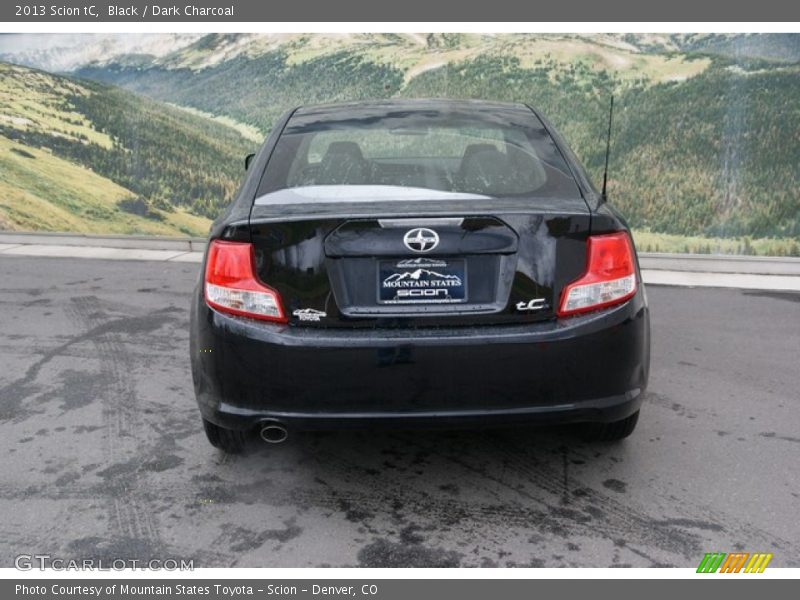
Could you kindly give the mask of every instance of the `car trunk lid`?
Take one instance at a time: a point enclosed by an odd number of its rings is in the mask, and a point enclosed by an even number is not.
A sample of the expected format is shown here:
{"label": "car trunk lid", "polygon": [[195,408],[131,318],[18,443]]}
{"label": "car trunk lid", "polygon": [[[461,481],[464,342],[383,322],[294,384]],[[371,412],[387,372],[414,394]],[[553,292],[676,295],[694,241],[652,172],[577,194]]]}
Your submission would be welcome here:
{"label": "car trunk lid", "polygon": [[251,213],[250,228],[260,278],[279,291],[292,325],[306,327],[406,327],[471,326],[539,321],[553,319],[562,287],[581,274],[585,265],[585,241],[590,229],[590,214],[584,200],[494,199],[478,202],[474,198],[444,199],[437,201],[369,201],[305,202],[283,192],[276,198],[257,200]]}

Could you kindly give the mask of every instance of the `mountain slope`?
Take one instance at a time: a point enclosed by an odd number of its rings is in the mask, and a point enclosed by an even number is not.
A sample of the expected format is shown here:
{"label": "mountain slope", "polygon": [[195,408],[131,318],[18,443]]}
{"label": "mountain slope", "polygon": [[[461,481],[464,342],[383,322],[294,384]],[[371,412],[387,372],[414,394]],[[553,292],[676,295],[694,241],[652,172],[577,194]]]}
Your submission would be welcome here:
{"label": "mountain slope", "polygon": [[191,106],[216,115],[228,115],[266,131],[282,111],[300,104],[392,96],[480,98],[526,102],[538,107],[559,128],[598,182],[601,178],[609,96],[615,94],[617,106],[610,183],[612,198],[636,227],[678,235],[800,237],[800,114],[800,65],[795,61],[800,35],[595,35],[364,34],[288,35],[207,35],[196,42],[134,69],[123,64],[86,66],[79,72],[88,77],[110,81],[153,97]]}
{"label": "mountain slope", "polygon": [[[208,220],[231,198],[241,176],[242,156],[257,145],[232,128],[111,86],[51,74],[0,62],[0,139],[3,143],[4,183],[3,225],[10,228],[75,229],[80,222],[85,230],[105,229],[110,231],[202,234],[207,230]],[[36,198],[38,210],[23,211],[21,198]],[[89,178],[95,183],[87,190],[75,187],[76,181]],[[65,209],[77,220],[65,218]],[[35,216],[40,213],[40,225]]]}
{"label": "mountain slope", "polygon": [[158,212],[161,218],[155,219],[132,214],[120,209],[118,202],[132,201],[136,198],[132,192],[80,165],[58,158],[45,149],[27,147],[0,136],[0,229],[9,230],[134,234],[171,235],[201,235],[207,231],[209,220],[182,211]]}
{"label": "mountain slope", "polygon": [[718,34],[688,35],[682,36],[678,44],[680,50],[685,52],[711,54],[738,59],[756,59],[781,62],[795,63],[800,61],[800,35],[789,33],[777,33],[775,34]]}
{"label": "mountain slope", "polygon": [[158,35],[129,33],[121,34],[100,33],[88,34],[38,34],[0,34],[0,61],[25,65],[52,72],[61,72],[70,71],[89,63],[100,63],[118,60],[128,60],[134,55],[150,61],[177,51],[199,39],[203,34],[183,33],[159,34]]}
{"label": "mountain slope", "polygon": [[617,36],[517,34],[209,34],[196,42],[144,64],[135,57],[85,65],[76,71],[81,76],[122,86],[155,98],[193,107],[217,115],[223,114],[267,130],[281,112],[296,105],[366,98],[382,98],[400,94],[417,77],[453,64],[479,64],[492,59],[516,60],[521,69],[541,70],[544,63],[551,84],[558,88],[558,77],[572,77],[577,70],[582,78],[613,74],[623,86],[687,79],[703,71],[711,62],[709,58],[647,53]]}
{"label": "mountain slope", "polygon": [[555,85],[550,82],[552,71],[546,64],[535,70],[521,68],[517,59],[487,58],[449,65],[416,77],[402,93],[412,96],[488,97],[531,103],[553,121],[588,167],[595,181],[602,181],[608,96],[617,94],[609,189],[613,199],[634,226],[672,234],[741,235],[800,237],[800,141],[796,135],[800,128],[800,67],[748,70],[717,64],[687,81],[625,88],[606,74],[576,71],[559,75]]}
{"label": "mountain slope", "polygon": [[[60,80],[57,86],[79,85],[89,93],[72,93],[63,108],[65,123],[48,123],[47,111],[53,100],[44,101],[43,130],[50,128],[47,146],[63,157],[89,165],[144,199],[131,209],[153,213],[161,206],[178,205],[198,214],[213,215],[240,178],[241,157],[272,124],[280,113],[298,104],[396,96],[482,98],[526,102],[538,107],[559,128],[598,182],[601,178],[609,96],[614,93],[616,110],[609,185],[612,199],[635,227],[680,248],[682,236],[778,237],[785,248],[795,248],[800,237],[800,103],[800,35],[796,34],[497,34],[210,34],[185,44],[147,42],[154,54],[116,54],[82,66],[76,73],[93,80],[107,82],[183,108],[177,110],[98,84]],[[14,128],[14,140],[25,126],[9,122],[17,113],[0,109],[0,127]],[[249,137],[246,141],[220,124],[231,122]],[[736,247],[749,248],[749,240],[730,241]],[[25,143],[39,144],[30,131]],[[152,147],[147,153],[130,150]],[[175,150],[197,148],[185,154]]]}

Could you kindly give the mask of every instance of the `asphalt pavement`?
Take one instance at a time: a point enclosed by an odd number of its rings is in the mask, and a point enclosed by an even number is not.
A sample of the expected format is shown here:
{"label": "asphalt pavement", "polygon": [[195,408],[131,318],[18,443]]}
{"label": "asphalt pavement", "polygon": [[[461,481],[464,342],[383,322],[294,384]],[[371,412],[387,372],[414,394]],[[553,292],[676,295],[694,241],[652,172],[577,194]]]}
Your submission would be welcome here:
{"label": "asphalt pavement", "polygon": [[649,286],[653,331],[652,382],[634,436],[617,445],[584,443],[569,428],[447,432],[346,432],[295,434],[279,447],[255,443],[245,455],[229,458],[206,443],[193,397],[188,356],[188,304],[198,269],[195,263],[91,260],[0,255],[0,450],[4,458],[0,479],[0,566],[8,568],[19,554],[45,554],[66,559],[193,559],[195,567],[414,566],[545,566],[550,567],[697,566],[705,552],[773,552],[771,567],[800,565],[800,294],[790,292]]}

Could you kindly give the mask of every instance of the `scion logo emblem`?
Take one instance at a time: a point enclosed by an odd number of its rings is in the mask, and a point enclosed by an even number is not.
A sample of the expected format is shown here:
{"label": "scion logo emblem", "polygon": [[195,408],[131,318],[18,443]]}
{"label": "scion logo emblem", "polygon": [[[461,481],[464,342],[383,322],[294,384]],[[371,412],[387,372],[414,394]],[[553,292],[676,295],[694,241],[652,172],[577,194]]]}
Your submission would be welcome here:
{"label": "scion logo emblem", "polygon": [[410,251],[421,253],[430,251],[437,247],[440,241],[437,233],[431,229],[425,228],[415,228],[406,232],[403,239],[405,245]]}

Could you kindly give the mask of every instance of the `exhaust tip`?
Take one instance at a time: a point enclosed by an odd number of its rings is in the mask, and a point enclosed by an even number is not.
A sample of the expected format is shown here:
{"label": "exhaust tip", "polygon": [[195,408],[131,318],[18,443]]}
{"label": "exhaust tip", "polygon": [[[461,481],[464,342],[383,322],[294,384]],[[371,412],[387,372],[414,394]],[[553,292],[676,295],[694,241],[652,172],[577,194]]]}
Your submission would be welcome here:
{"label": "exhaust tip", "polygon": [[282,424],[275,421],[271,421],[264,424],[260,430],[259,434],[262,440],[268,443],[275,444],[282,443],[288,439],[288,429]]}

